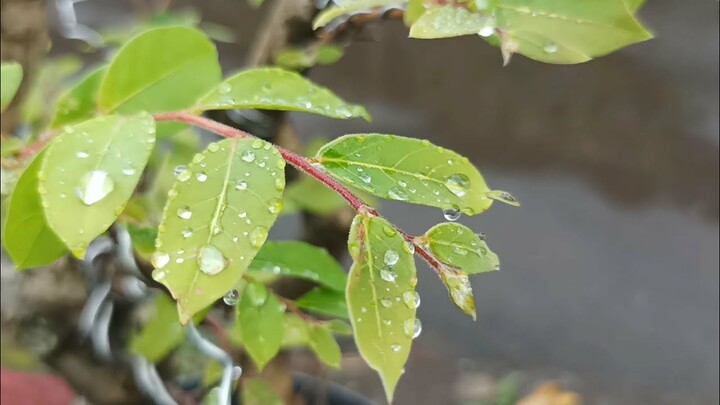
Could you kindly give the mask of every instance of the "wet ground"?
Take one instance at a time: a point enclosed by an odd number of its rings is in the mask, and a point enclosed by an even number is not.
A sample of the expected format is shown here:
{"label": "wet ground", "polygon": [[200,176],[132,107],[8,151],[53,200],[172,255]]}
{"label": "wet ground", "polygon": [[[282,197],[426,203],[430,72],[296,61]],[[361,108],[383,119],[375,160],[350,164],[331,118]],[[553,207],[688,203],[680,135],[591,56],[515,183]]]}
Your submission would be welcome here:
{"label": "wet ground", "polygon": [[[374,123],[333,121],[305,115],[292,116],[303,139],[319,135],[330,137],[352,132],[384,132],[426,138],[467,155],[479,167],[492,187],[512,191],[523,203],[522,209],[496,205],[487,213],[460,221],[488,235],[489,244],[502,258],[502,272],[475,277],[473,283],[479,315],[475,324],[451,305],[436,277],[422,264],[420,280],[422,333],[416,344],[410,366],[399,386],[396,404],[450,404],[457,379],[470,368],[498,376],[519,369],[532,378],[559,379],[585,396],[589,404],[717,404],[718,400],[718,4],[714,1],[680,2],[651,0],[641,14],[658,38],[592,62],[575,66],[551,66],[517,57],[504,69],[498,51],[476,38],[435,41],[407,40],[402,26],[392,22],[373,32],[374,40],[355,43],[338,64],[314,69],[311,77],[349,100],[365,104],[374,116]],[[235,27],[242,39],[239,45],[219,47],[227,61],[240,60],[259,18],[240,3],[215,0],[202,3],[204,17]],[[382,213],[411,232],[420,233],[442,219],[440,211],[385,202]],[[376,377],[362,375],[351,384],[376,399],[382,390]],[[284,221],[291,232],[293,220]]]}

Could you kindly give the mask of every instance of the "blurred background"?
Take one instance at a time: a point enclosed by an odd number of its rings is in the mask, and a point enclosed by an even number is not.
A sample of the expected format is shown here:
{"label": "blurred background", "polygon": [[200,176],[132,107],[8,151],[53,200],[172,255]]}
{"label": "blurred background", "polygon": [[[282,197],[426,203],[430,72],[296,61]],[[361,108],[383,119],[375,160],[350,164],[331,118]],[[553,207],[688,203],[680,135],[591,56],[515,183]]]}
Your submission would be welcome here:
{"label": "blurred background", "polygon": [[[366,105],[375,121],[337,121],[309,115],[292,114],[289,120],[304,143],[316,137],[332,138],[352,132],[380,132],[423,138],[468,156],[481,171],[491,187],[511,191],[523,204],[520,209],[498,204],[480,216],[460,218],[462,223],[486,234],[489,246],[501,257],[502,271],[473,277],[479,319],[474,323],[451,304],[442,285],[424,263],[419,264],[420,318],[424,325],[397,391],[395,404],[485,404],[504,390],[523,396],[545,381],[559,381],[564,389],[578,393],[586,404],[718,404],[718,197],[718,1],[649,0],[639,14],[657,38],[583,64],[570,66],[546,65],[517,56],[503,69],[499,51],[475,37],[429,41],[406,39],[407,30],[397,20],[369,26],[336,64],[312,68],[310,77],[350,101]],[[228,27],[233,40],[217,43],[225,73],[242,67],[268,7],[253,9],[241,0],[172,1],[171,9],[193,8],[205,22]],[[138,1],[88,0],[76,5],[77,21],[96,30],[125,27],[138,17]],[[330,377],[381,405],[385,401],[379,380],[347,344],[343,370],[329,373]],[[382,201],[381,213],[411,233],[420,233],[443,219],[439,210]],[[82,50],[77,41],[66,39],[54,1],[47,5],[52,44],[51,57]],[[302,224],[298,216],[285,216],[278,222],[273,238],[298,237]],[[102,59],[98,53],[81,53],[88,63]]]}

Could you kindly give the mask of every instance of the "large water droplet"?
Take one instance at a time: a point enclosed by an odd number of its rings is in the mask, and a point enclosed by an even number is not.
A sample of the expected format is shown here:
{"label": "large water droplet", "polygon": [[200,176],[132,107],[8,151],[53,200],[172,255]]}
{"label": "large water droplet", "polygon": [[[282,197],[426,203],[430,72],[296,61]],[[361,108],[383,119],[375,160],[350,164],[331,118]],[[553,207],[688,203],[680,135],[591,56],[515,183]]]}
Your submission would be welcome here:
{"label": "large water droplet", "polygon": [[209,152],[214,152],[218,151],[220,147],[218,143],[214,142],[211,142],[207,147],[207,148]]}
{"label": "large water droplet", "polygon": [[239,180],[236,182],[235,189],[240,191],[245,190],[246,190],[248,186],[246,181],[242,180]]}
{"label": "large water droplet", "polygon": [[224,295],[223,300],[225,304],[230,306],[234,305],[238,302],[240,294],[239,293],[237,289],[233,289],[228,292],[228,293]]}
{"label": "large water droplet", "polygon": [[196,180],[199,182],[204,182],[206,181],[208,177],[206,173],[201,171],[202,172],[198,172],[196,176]]}
{"label": "large water droplet", "polygon": [[388,194],[388,198],[396,200],[405,201],[409,198],[408,197],[407,193],[402,189],[397,187],[393,187],[389,189]]}
{"label": "large water droplet", "polygon": [[456,221],[460,218],[461,214],[461,211],[455,207],[451,208],[448,208],[443,210],[443,215],[446,220],[451,221]]}
{"label": "large water droplet", "polygon": [[268,235],[268,229],[264,227],[260,226],[251,231],[249,236],[251,245],[256,248],[260,248],[265,241]]}
{"label": "large water droplet", "polygon": [[385,298],[381,299],[381,305],[386,308],[388,308],[392,306],[392,300],[388,298]]}
{"label": "large water droplet", "polygon": [[551,54],[556,53],[558,50],[558,46],[556,43],[552,42],[548,42],[543,48],[544,52]]}
{"label": "large water droplet", "polygon": [[513,206],[520,206],[520,202],[512,195],[506,191],[498,190],[493,190],[486,193],[487,197]]}
{"label": "large water droplet", "polygon": [[113,180],[109,176],[107,172],[100,170],[94,170],[83,175],[80,180],[80,183],[76,190],[77,195],[84,204],[89,206],[103,199],[114,190],[114,184]]}
{"label": "large water droplet", "polygon": [[259,139],[255,139],[251,144],[251,147],[255,149],[259,149],[263,147],[264,146],[264,142],[263,141]]}
{"label": "large water droplet", "polygon": [[392,266],[396,264],[399,260],[399,253],[393,250],[387,250],[384,255],[384,263],[389,266]]}
{"label": "large water droplet", "polygon": [[463,197],[466,193],[470,185],[470,180],[466,175],[459,173],[448,176],[445,180],[445,186],[454,194],[459,197]]}
{"label": "large water droplet", "polygon": [[358,176],[362,182],[363,181],[365,183],[370,183],[372,180],[371,176],[367,173],[365,172],[361,172],[363,173],[359,173]]}
{"label": "large water droplet", "polygon": [[182,237],[186,239],[191,237],[193,235],[193,231],[190,227],[183,229],[181,232]]}
{"label": "large water droplet", "polygon": [[191,172],[185,165],[181,165],[174,168],[174,175],[177,180],[181,182],[185,182],[186,181],[190,178],[192,173]]}
{"label": "large water droplet", "polygon": [[281,212],[283,205],[283,203],[281,199],[276,198],[271,200],[268,204],[268,208],[269,212],[273,214],[277,214]]}
{"label": "large water droplet", "polygon": [[396,278],[397,278],[397,274],[392,268],[388,267],[389,268],[384,268],[380,270],[380,275],[383,280],[387,282],[395,282]]}
{"label": "large water droplet", "polygon": [[154,252],[151,258],[151,264],[157,269],[159,269],[165,266],[170,260],[170,256],[166,253],[161,251],[157,251],[155,252]]}
{"label": "large water droplet", "polygon": [[177,216],[182,219],[190,219],[192,215],[192,212],[188,206],[185,205],[181,206],[177,209]]}
{"label": "large water droplet", "polygon": [[198,260],[199,267],[202,272],[208,275],[213,275],[222,271],[226,266],[226,260],[222,253],[217,248],[212,245],[206,245],[201,250]]}
{"label": "large water droplet", "polygon": [[417,338],[420,334],[422,330],[422,326],[419,319],[408,319],[403,323],[403,327],[405,334],[413,339]]}
{"label": "large water droplet", "polygon": [[396,229],[394,227],[387,225],[383,225],[383,231],[386,236],[391,237],[393,237],[398,234],[397,233]]}
{"label": "large water droplet", "polygon": [[252,162],[254,161],[256,157],[255,153],[249,150],[247,150],[243,152],[241,156],[241,159],[246,162]]}
{"label": "large water droplet", "polygon": [[415,291],[407,291],[403,293],[402,297],[404,302],[410,309],[414,309],[419,307],[420,303],[420,298],[419,294]]}

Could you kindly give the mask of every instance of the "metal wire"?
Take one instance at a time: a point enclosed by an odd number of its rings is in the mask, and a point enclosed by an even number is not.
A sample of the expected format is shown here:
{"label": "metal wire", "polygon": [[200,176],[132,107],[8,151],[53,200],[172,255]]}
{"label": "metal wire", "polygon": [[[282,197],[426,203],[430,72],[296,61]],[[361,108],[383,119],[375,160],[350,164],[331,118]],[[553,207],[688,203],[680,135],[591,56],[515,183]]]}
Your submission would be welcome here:
{"label": "metal wire", "polygon": [[188,338],[202,353],[220,362],[223,366],[223,372],[219,389],[219,394],[218,403],[221,405],[231,405],[232,385],[233,378],[238,378],[243,370],[239,367],[235,367],[232,359],[229,354],[211,342],[202,337],[191,321],[186,328]]}

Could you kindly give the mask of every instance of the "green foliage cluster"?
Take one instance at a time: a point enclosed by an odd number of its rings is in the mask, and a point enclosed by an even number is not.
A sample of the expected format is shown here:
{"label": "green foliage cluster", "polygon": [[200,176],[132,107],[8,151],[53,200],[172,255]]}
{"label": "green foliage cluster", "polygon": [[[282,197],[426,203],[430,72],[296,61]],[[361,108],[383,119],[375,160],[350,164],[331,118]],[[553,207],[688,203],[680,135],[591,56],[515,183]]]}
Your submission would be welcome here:
{"label": "green foliage cluster", "polygon": [[[455,222],[461,214],[476,215],[488,210],[494,201],[517,205],[511,194],[489,188],[479,171],[465,157],[424,140],[385,134],[347,134],[321,146],[310,158],[302,158],[262,140],[193,119],[207,110],[248,109],[295,111],[342,119],[371,117],[362,106],[352,104],[294,72],[273,66],[246,70],[223,79],[215,46],[205,33],[187,26],[167,26],[142,32],[123,45],[108,64],[94,68],[60,97],[47,126],[55,134],[33,157],[15,184],[3,230],[5,247],[19,269],[46,265],[68,253],[82,259],[89,244],[117,222],[128,228],[137,254],[153,263],[153,279],[166,287],[173,297],[157,294],[151,316],[145,327],[129,340],[129,349],[156,363],[183,342],[183,323],[200,321],[219,298],[235,308],[236,319],[227,331],[234,345],[242,346],[261,370],[282,348],[305,346],[331,367],[340,367],[341,351],[333,335],[352,334],[363,358],[379,373],[390,400],[421,325],[415,314],[420,302],[414,256],[419,254],[436,271],[453,303],[474,319],[475,305],[468,276],[499,269],[499,259],[488,247],[483,236]],[[626,0],[580,2],[557,0],[540,2],[513,0],[435,2],[410,0],[405,14],[412,38],[436,38],[472,34],[532,58],[553,63],[578,63],[648,37],[633,15],[638,6]],[[348,274],[325,250],[297,241],[266,241],[277,216],[301,209],[328,214],[348,204],[356,210],[348,245],[353,262]],[[379,198],[439,208],[447,219],[416,238],[406,234],[369,207]],[[268,287],[279,277],[294,277],[314,281],[317,287],[295,301],[280,297]],[[346,14],[383,7],[398,2],[358,0],[325,10],[315,21],[316,28]],[[324,47],[299,56],[289,49],[282,59],[289,68],[336,61],[342,51]],[[22,78],[22,69],[13,63],[2,65],[2,109],[10,102]],[[186,128],[191,122],[229,137],[201,148],[197,133]],[[247,403],[276,401],[260,381],[247,383]],[[285,172],[288,162],[299,167],[307,175],[286,189]],[[4,148],[4,157],[28,145]]]}

